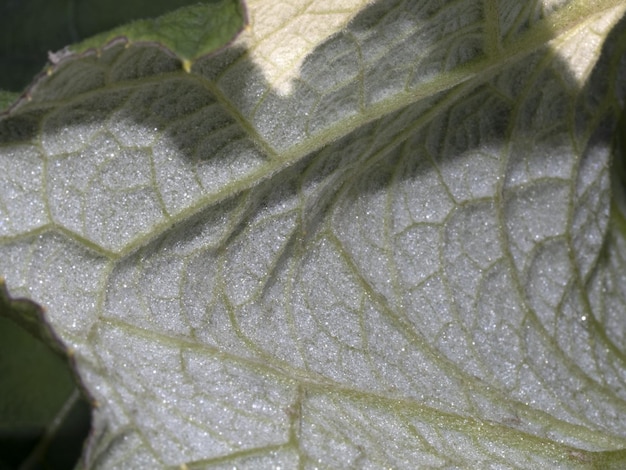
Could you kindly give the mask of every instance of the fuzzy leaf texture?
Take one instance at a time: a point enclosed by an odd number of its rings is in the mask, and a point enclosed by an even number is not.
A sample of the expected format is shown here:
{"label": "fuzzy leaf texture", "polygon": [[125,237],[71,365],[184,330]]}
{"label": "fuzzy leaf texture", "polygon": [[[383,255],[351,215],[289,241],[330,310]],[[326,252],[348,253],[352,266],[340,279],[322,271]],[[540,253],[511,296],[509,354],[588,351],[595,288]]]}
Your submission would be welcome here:
{"label": "fuzzy leaf texture", "polygon": [[73,352],[80,377],[98,405],[82,465],[88,468],[598,468],[619,468],[626,463],[626,247],[615,135],[624,100],[626,78],[624,1],[516,0],[250,2],[246,4],[249,26],[220,52],[197,57],[144,41],[113,41],[79,55],[67,51],[0,120],[0,270],[13,297],[26,297],[43,306],[50,326]]}

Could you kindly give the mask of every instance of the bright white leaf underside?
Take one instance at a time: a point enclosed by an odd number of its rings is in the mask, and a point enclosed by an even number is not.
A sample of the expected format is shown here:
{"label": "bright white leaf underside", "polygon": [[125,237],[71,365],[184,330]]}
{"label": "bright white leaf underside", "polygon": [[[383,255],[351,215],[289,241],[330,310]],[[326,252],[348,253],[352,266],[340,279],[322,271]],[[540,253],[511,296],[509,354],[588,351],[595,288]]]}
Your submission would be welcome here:
{"label": "bright white leaf underside", "polygon": [[[266,47],[268,68],[240,45],[253,48],[254,30],[221,55],[195,63],[192,75],[182,72],[177,62],[155,48],[117,46],[57,70],[13,117],[1,122],[0,269],[13,295],[29,296],[44,306],[55,329],[75,351],[81,377],[97,401],[96,432],[85,459],[89,467],[150,468],[157,466],[284,468],[409,468],[421,465],[485,468],[487,463],[536,468],[561,462],[566,468],[584,464],[585,455],[571,449],[604,450],[624,448],[626,431],[626,366],[623,359],[624,324],[623,241],[610,235],[609,121],[612,102],[602,81],[616,73],[607,62],[595,84],[592,73],[605,37],[624,9],[599,9],[579,22],[563,20],[564,1],[543,9],[528,2],[380,2],[336,21],[346,27],[281,68]],[[543,46],[541,15],[557,15],[555,40]],[[250,5],[253,29],[265,17],[261,5]]]}

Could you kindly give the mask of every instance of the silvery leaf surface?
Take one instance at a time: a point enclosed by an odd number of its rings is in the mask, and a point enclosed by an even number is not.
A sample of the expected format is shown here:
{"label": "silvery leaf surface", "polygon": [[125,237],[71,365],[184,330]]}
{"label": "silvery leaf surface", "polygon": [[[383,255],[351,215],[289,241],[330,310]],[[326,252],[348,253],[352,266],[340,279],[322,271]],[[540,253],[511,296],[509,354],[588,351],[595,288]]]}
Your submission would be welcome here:
{"label": "silvery leaf surface", "polygon": [[151,43],[112,40],[96,50],[63,56],[0,121],[0,270],[12,295],[30,298],[45,308],[50,326],[73,352],[81,380],[95,401],[94,428],[82,460],[87,468],[569,468],[618,467],[626,458],[626,366],[624,362],[626,249],[615,164],[615,133],[624,98],[626,33],[623,2],[390,1],[358,2],[247,2],[247,30],[221,51],[189,61]]}

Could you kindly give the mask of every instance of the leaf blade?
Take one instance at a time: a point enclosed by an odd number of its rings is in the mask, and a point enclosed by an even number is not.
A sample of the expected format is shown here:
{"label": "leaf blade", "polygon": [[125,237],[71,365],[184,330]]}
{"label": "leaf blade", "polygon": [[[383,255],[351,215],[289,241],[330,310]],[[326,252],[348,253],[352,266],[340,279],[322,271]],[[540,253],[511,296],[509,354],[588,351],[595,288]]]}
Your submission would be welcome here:
{"label": "leaf blade", "polygon": [[[288,121],[313,102],[295,86],[293,97],[277,93],[237,46],[193,68],[199,78],[168,70],[157,82],[135,74],[103,92],[88,90],[49,112],[43,102],[24,109],[42,109],[42,146],[48,162],[46,191],[61,195],[77,188],[76,200],[49,197],[51,226],[3,238],[3,252],[15,260],[27,256],[47,271],[41,277],[76,286],[74,293],[51,296],[24,267],[3,265],[20,290],[46,302],[64,337],[76,343],[86,382],[103,386],[99,419],[108,425],[101,441],[94,440],[92,457],[115,463],[123,453],[162,466],[187,463],[202,466],[273,456],[304,465],[412,466],[415,462],[475,466],[496,462],[557,462],[574,467],[591,465],[597,453],[623,446],[620,416],[624,400],[611,384],[622,358],[603,356],[589,345],[611,346],[588,322],[598,310],[585,304],[584,281],[600,275],[602,242],[608,228],[609,156],[602,123],[611,122],[612,104],[592,100],[596,81],[582,82],[600,54],[596,48],[572,71],[560,50],[577,50],[589,28],[606,35],[620,14],[608,11],[559,35],[558,39],[522,58],[466,75],[457,84],[400,105],[404,90],[392,84],[399,98],[352,123],[344,115],[328,112],[333,139],[319,127],[300,133],[308,119]],[[315,64],[335,63],[342,53],[327,54],[345,39],[336,34],[303,64],[313,82]],[[75,304],[78,291],[89,292],[96,301],[70,316],[62,306]],[[324,83],[329,104],[339,96],[333,87],[345,78],[341,73]],[[87,284],[70,267],[80,264],[90,267]],[[363,28],[378,5],[346,28]],[[142,201],[149,201],[162,212],[151,219]],[[79,203],[95,195],[96,202],[84,211]],[[385,445],[390,435],[403,444],[397,449]],[[78,123],[68,136],[80,136],[72,143],[61,132]],[[374,74],[384,96],[387,84]],[[129,226],[120,216],[133,210]],[[230,80],[238,74],[252,81]],[[406,19],[398,9],[394,21]]]}

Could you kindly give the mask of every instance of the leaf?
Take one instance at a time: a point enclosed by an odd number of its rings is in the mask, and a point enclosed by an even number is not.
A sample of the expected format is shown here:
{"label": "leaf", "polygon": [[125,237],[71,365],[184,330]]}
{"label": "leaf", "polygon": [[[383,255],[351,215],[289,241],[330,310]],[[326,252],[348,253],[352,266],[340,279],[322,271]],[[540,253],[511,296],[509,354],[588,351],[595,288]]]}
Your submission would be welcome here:
{"label": "leaf", "polygon": [[0,268],[13,295],[26,296],[45,306],[51,326],[75,352],[80,377],[99,404],[83,462],[88,468],[223,467],[347,468],[392,467],[620,468],[624,461],[624,242],[617,188],[611,186],[612,139],[622,110],[625,37],[623,1],[514,3],[359,1],[351,5],[248,3],[250,28],[219,54],[198,58],[186,74],[173,56],[150,44],[107,44],[99,53],[64,61],[1,121]]}
{"label": "leaf", "polygon": [[46,468],[71,468],[79,458],[81,449],[81,436],[85,435],[88,429],[83,429],[79,426],[84,423],[84,428],[89,428],[89,406],[83,401],[75,387],[70,367],[64,350],[59,355],[59,345],[42,326],[41,319],[38,327],[34,322],[37,317],[41,318],[42,314],[32,303],[24,300],[12,300],[7,297],[4,286],[0,281],[0,315],[15,313],[20,321],[31,321],[25,325],[41,336],[41,342],[7,318],[0,318],[0,420],[0,468],[40,468],[45,463]]}
{"label": "leaf", "polygon": [[186,62],[215,51],[230,41],[241,29],[245,17],[238,1],[228,0],[215,0],[207,4],[197,4],[178,9],[171,13],[154,19],[140,20],[105,33],[95,36],[84,41],[79,45],[71,47],[69,51],[80,52],[99,47],[103,44],[123,37],[130,42],[154,42],[169,49]]}
{"label": "leaf", "polygon": [[[133,24],[99,36],[100,40],[120,38],[115,33],[121,34],[133,40],[154,40],[168,36],[168,28],[170,40],[167,46],[177,47],[171,24],[182,16],[201,11],[205,22],[202,37],[196,39],[194,46],[212,50],[203,40],[220,38],[210,20],[216,16],[215,10],[219,11],[221,20],[238,17],[236,21],[224,21],[219,27],[225,30],[233,27],[239,30],[241,19],[238,1],[214,1],[212,5],[207,5],[175,11],[159,20],[160,24],[144,18],[154,18],[173,9],[197,2],[186,0],[157,0],[149,2],[141,2],[129,0],[92,0],[88,2],[69,2],[65,0],[22,0],[4,2],[0,7],[0,62],[3,72],[0,76],[0,89],[22,90],[43,67],[47,52],[57,50],[70,43],[79,41],[133,20],[139,20]],[[80,43],[84,50],[91,45],[88,41]],[[231,31],[225,42],[231,39],[235,31]],[[53,58],[60,57],[64,54],[52,53]],[[139,38],[138,34],[143,27],[144,35]],[[228,10],[236,11],[236,15],[231,16]],[[185,33],[190,34],[194,29],[188,29]],[[100,43],[91,41],[92,47]],[[152,29],[152,35],[145,30]]]}

